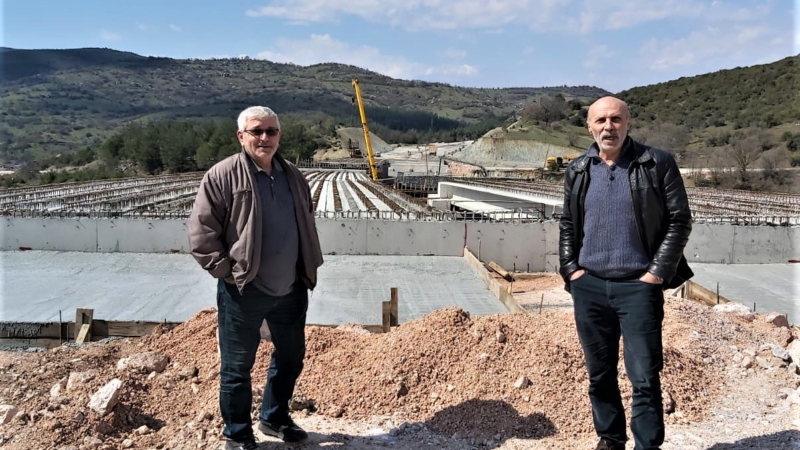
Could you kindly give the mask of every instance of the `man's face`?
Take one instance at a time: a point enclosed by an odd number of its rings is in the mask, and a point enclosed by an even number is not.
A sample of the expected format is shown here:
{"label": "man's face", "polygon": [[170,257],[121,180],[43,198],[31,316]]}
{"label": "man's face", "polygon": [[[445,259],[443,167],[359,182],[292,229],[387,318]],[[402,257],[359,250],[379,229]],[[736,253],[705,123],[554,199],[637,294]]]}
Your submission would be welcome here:
{"label": "man's face", "polygon": [[237,136],[241,144],[247,153],[257,161],[271,160],[278,148],[281,135],[276,117],[266,117],[259,119],[249,119],[245,125],[245,131],[237,130]]}
{"label": "man's face", "polygon": [[624,141],[628,133],[630,122],[630,116],[629,111],[625,103],[615,98],[606,97],[595,102],[590,108],[588,114],[588,128],[600,150],[606,153],[615,153],[621,150]]}

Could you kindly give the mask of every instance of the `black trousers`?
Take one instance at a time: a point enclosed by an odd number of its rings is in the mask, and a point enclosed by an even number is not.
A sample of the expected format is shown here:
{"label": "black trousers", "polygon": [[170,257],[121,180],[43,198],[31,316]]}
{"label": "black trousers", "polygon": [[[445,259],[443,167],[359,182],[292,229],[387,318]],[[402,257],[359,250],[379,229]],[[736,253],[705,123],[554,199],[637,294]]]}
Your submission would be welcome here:
{"label": "black trousers", "polygon": [[570,283],[578,335],[583,350],[590,383],[589,392],[595,429],[599,436],[613,442],[623,443],[627,441],[625,415],[617,379],[618,369],[619,340],[622,335],[625,370],[633,387],[631,427],[636,450],[658,450],[664,439],[664,428],[660,373],[663,367],[662,326],[664,311],[664,298],[661,286],[642,282],[637,279],[622,281],[605,280],[586,273]]}
{"label": "black trousers", "polygon": [[266,295],[252,285],[247,285],[242,294],[233,286],[220,279],[218,285],[218,324],[221,361],[220,374],[220,410],[225,426],[222,435],[237,441],[253,435],[251,412],[252,402],[251,370],[254,366],[256,354],[261,339],[259,330],[263,320],[267,321],[274,347],[271,357],[267,380],[263,395],[259,420],[281,425],[289,416],[289,402],[292,397],[297,379],[302,372],[305,353],[305,327],[308,304],[308,291],[301,281],[296,283],[292,292],[286,296],[276,297]]}

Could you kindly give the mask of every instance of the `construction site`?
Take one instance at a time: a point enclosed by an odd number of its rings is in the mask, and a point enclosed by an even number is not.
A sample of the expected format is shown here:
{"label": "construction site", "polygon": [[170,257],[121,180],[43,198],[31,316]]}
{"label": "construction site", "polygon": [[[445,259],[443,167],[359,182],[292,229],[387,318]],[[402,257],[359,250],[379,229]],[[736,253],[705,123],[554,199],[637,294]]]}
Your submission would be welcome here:
{"label": "construction site", "polygon": [[[294,419],[310,433],[309,440],[292,448],[395,449],[581,449],[595,445],[587,380],[570,301],[558,272],[558,222],[563,202],[563,166],[580,151],[504,138],[496,131],[476,141],[402,147],[379,143],[381,152],[374,151],[362,107],[363,137],[342,138],[343,159],[321,158],[299,164],[311,188],[318,233],[325,260],[309,301],[305,367],[291,403]],[[218,449],[223,445],[218,404],[219,362],[216,338],[215,283],[188,254],[187,223],[203,173],[0,189],[0,268],[0,449]],[[696,276],[665,296],[663,387],[667,435],[663,450],[800,449],[800,330],[791,324],[800,314],[800,196],[688,187],[694,225],[685,254]],[[272,346],[265,335],[253,372],[254,405],[259,405]],[[620,382],[630,418],[631,387],[620,361]],[[284,442],[257,434],[260,449],[284,448]]]}

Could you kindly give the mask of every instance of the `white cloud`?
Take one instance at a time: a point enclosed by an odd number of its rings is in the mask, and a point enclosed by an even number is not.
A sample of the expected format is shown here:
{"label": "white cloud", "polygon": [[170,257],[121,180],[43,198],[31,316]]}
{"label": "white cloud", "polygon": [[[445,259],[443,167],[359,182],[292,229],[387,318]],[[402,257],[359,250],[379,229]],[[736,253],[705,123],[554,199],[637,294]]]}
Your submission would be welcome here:
{"label": "white cloud", "polygon": [[448,0],[353,0],[347,1],[307,0],[279,0],[271,5],[249,10],[244,13],[250,17],[271,17],[283,19],[298,23],[309,23],[338,21],[344,16],[356,16],[371,22],[386,24],[415,31],[470,29],[485,28],[497,33],[506,24],[522,23],[527,25],[546,24],[557,7],[569,4],[572,0]]}
{"label": "white cloud", "polygon": [[584,68],[593,68],[598,66],[601,61],[610,60],[611,57],[615,56],[614,52],[610,50],[608,45],[596,45],[589,49],[584,62],[583,65]]}
{"label": "white cloud", "polygon": [[794,45],[793,54],[797,54],[800,53],[800,0],[795,0],[794,11],[793,9],[794,17]]}
{"label": "white cloud", "polygon": [[[753,8],[735,7],[719,1],[677,0],[661,0],[657,2],[648,2],[636,0],[584,0],[580,15],[575,17],[574,8],[560,10],[557,24],[564,30],[572,30],[587,34],[601,30],[615,30],[632,28],[648,23],[672,19],[685,22],[696,21],[708,23],[715,22],[726,22],[737,23],[758,21],[767,17],[775,0],[767,0],[761,3],[754,3]],[[547,31],[556,29],[550,26]]]}
{"label": "white cloud", "polygon": [[268,17],[281,19],[294,23],[343,22],[347,16],[354,16],[370,22],[389,25],[413,31],[482,29],[487,33],[499,34],[510,25],[522,25],[536,32],[554,31],[586,34],[599,30],[612,30],[632,28],[643,24],[667,19],[694,20],[705,22],[745,22],[766,18],[772,7],[783,0],[763,0],[751,3],[752,7],[738,7],[722,1],[696,0],[666,0],[652,1],[630,0],[584,0],[576,6],[577,0],[362,0],[339,1],[319,0],[277,0],[266,6],[247,10],[245,14],[250,17]]}
{"label": "white cloud", "polygon": [[182,30],[183,29],[179,26],[174,24],[170,24],[169,27],[172,30],[176,32],[181,32]]}
{"label": "white cloud", "polygon": [[[692,32],[687,36],[674,40],[652,39],[641,46],[640,53],[645,63],[651,70],[662,71],[681,66],[693,66],[700,71],[708,70],[713,66],[717,66],[724,62],[725,66],[732,67],[736,65],[752,65],[754,61],[774,61],[788,55],[790,51],[789,43],[781,38],[786,31],[766,26],[739,26],[708,27],[704,30]],[[775,46],[775,42],[783,43]]]}
{"label": "white cloud", "polygon": [[146,31],[148,28],[149,27],[145,24],[139,23],[137,22],[136,24],[137,28],[141,31]]}
{"label": "white cloud", "polygon": [[522,49],[522,55],[526,55],[524,56],[530,55],[534,53],[535,49],[535,48],[530,46]]}
{"label": "white cloud", "polygon": [[465,50],[458,49],[452,48],[448,48],[443,52],[443,56],[447,58],[456,59],[461,59],[466,57],[467,55],[467,51]]}
{"label": "white cloud", "polygon": [[426,69],[425,74],[429,76],[435,75],[463,77],[467,77],[477,75],[479,71],[477,67],[467,64],[463,64],[459,65],[446,65],[434,67],[430,67]]}
{"label": "white cloud", "polygon": [[102,40],[109,41],[114,41],[119,39],[120,35],[114,32],[109,31],[105,29],[101,29],[100,33],[100,37]]}
{"label": "white cloud", "polygon": [[390,55],[382,54],[379,49],[368,45],[352,46],[347,43],[337,40],[326,34],[322,35],[312,34],[309,39],[299,40],[282,39],[278,40],[274,50],[268,50],[258,53],[257,57],[275,62],[292,63],[305,66],[319,63],[332,62],[352,65],[374,71],[394,78],[407,79],[416,79],[422,76],[437,76],[447,78],[467,77],[477,75],[479,71],[477,67],[466,64],[431,66],[409,60],[403,56]]}

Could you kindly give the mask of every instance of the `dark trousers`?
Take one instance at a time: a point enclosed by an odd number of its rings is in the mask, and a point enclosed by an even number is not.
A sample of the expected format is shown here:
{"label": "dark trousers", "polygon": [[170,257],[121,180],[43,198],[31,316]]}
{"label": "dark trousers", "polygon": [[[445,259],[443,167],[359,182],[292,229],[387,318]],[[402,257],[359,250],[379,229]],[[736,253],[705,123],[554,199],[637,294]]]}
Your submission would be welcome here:
{"label": "dark trousers", "polygon": [[252,285],[247,285],[241,296],[236,287],[219,280],[217,297],[219,341],[221,359],[220,376],[220,408],[225,427],[222,434],[230,439],[239,440],[253,435],[251,414],[252,402],[251,370],[254,366],[257,350],[261,339],[259,330],[263,320],[267,321],[274,347],[272,354],[259,417],[261,421],[281,424],[289,416],[289,402],[293,394],[296,381],[302,371],[305,352],[305,326],[308,303],[308,291],[301,281],[296,284],[292,293],[281,297],[275,297],[264,294]]}
{"label": "dark trousers", "polygon": [[660,375],[663,366],[662,329],[664,296],[661,286],[648,284],[638,280],[620,281],[603,280],[586,273],[569,284],[573,298],[577,331],[583,350],[590,383],[589,392],[595,429],[599,437],[622,444],[627,440],[625,415],[617,379],[617,371],[620,335],[622,335],[625,370],[633,388],[631,427],[636,450],[658,450],[664,439],[664,427]]}

